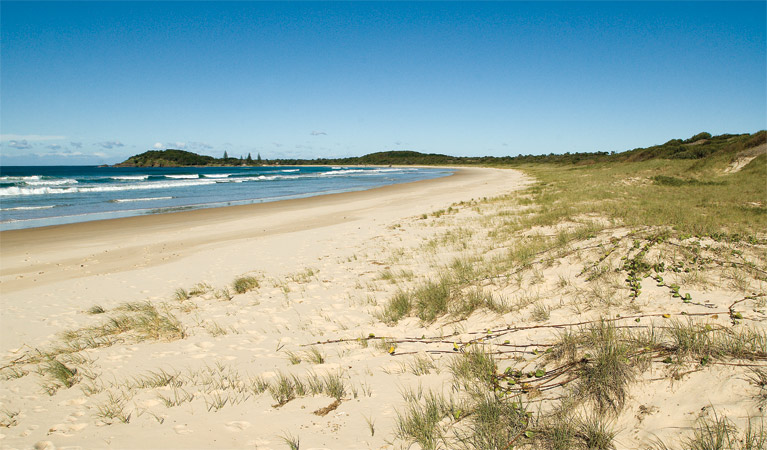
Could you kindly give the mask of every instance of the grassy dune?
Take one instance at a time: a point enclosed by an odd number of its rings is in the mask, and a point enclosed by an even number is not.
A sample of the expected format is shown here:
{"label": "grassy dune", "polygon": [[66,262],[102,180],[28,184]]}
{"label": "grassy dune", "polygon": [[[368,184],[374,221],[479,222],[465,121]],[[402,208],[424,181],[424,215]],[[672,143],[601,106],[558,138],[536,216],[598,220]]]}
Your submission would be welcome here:
{"label": "grassy dune", "polygon": [[[729,169],[743,154],[723,151],[703,159],[664,159],[576,164],[530,164],[518,166],[538,181],[523,193],[469,204],[477,213],[473,235],[451,245],[456,248],[472,249],[442,268],[439,280],[432,279],[394,296],[384,307],[381,318],[391,322],[410,315],[429,323],[444,314],[460,320],[479,308],[503,314],[529,310],[529,322],[498,329],[473,329],[474,338],[455,347],[458,354],[447,362],[455,387],[450,397],[435,397],[433,393],[413,399],[398,421],[398,437],[426,448],[599,448],[616,448],[614,424],[625,410],[632,385],[643,382],[647,374],[661,372],[663,377],[684,384],[686,373],[711,370],[717,363],[739,368],[736,375],[750,380],[752,388],[741,405],[749,416],[739,427],[709,404],[712,414],[701,416],[677,442],[656,441],[653,448],[748,449],[766,448],[767,434],[763,419],[767,366],[766,290],[767,272],[767,157],[763,150],[736,173]],[[541,328],[537,343],[520,351],[512,337],[526,328]],[[552,310],[563,309],[577,313],[570,321],[550,320]],[[674,301],[654,304],[659,295],[648,297],[642,284]],[[568,279],[557,267],[563,265],[580,269],[576,277]],[[508,292],[508,284],[516,285],[516,296],[505,300],[493,293]]]}

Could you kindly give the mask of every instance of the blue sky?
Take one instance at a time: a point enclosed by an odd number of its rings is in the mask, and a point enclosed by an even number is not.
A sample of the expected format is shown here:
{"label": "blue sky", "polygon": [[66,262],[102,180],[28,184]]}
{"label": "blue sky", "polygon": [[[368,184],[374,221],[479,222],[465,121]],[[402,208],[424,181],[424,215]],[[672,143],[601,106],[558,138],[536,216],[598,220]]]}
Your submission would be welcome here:
{"label": "blue sky", "polygon": [[351,156],[396,149],[456,155],[505,155],[626,150],[708,131],[714,134],[753,132],[767,127],[767,2],[542,2],[304,3],[282,2],[1,2],[0,7],[0,164],[94,164],[118,162],[131,155],[155,148],[181,148],[212,156],[260,154],[265,158]]}

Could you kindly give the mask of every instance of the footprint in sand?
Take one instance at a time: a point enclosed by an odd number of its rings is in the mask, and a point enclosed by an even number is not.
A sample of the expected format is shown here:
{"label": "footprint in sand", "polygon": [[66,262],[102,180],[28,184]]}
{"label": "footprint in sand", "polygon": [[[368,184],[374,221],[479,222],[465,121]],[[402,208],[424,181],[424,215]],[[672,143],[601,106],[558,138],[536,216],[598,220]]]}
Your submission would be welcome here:
{"label": "footprint in sand", "polygon": [[244,430],[250,427],[251,425],[249,422],[245,421],[231,421],[233,422],[229,422],[224,426],[230,431],[235,432],[239,432]]}
{"label": "footprint in sand", "polygon": [[65,421],[70,423],[74,423],[78,421],[85,413],[82,411],[75,411],[66,418]]}
{"label": "footprint in sand", "polygon": [[56,448],[54,444],[50,441],[38,441],[38,442],[34,444],[33,448],[36,450],[55,450]]}
{"label": "footprint in sand", "polygon": [[87,427],[88,423],[74,423],[70,424],[57,424],[53,426],[48,430],[48,434],[56,433],[67,437],[72,436],[74,432],[78,432]]}
{"label": "footprint in sand", "polygon": [[39,425],[30,425],[26,430],[21,433],[20,434],[21,437],[26,437],[30,435],[31,433],[39,428]]}
{"label": "footprint in sand", "polygon": [[187,426],[188,425],[177,425],[173,427],[174,431],[178,434],[183,435],[187,434],[192,433],[192,429],[191,431]]}
{"label": "footprint in sand", "polygon": [[160,404],[159,400],[150,399],[138,403],[137,405],[145,409],[147,409],[151,408]]}
{"label": "footprint in sand", "polygon": [[78,397],[80,398],[76,398],[68,400],[63,401],[58,403],[59,406],[76,406],[85,404],[88,400],[84,397]]}

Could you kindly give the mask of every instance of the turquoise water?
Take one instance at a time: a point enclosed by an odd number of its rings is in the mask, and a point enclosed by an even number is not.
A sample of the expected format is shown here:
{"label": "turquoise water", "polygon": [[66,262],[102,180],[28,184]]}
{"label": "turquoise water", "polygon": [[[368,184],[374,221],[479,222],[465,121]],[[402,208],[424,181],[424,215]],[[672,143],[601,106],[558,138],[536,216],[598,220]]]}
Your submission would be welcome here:
{"label": "turquoise water", "polygon": [[182,210],[255,203],[369,189],[382,186],[434,178],[450,175],[453,171],[444,169],[348,167],[224,167],[184,168],[124,168],[85,166],[0,166],[0,230],[7,230],[167,212]]}

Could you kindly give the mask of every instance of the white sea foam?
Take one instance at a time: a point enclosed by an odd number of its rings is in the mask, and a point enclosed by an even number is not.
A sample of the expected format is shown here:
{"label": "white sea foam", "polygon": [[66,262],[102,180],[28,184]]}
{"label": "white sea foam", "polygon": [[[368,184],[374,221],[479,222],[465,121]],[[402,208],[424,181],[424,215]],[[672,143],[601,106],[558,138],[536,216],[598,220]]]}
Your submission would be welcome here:
{"label": "white sea foam", "polygon": [[37,175],[33,176],[21,176],[23,177],[6,176],[0,177],[0,181],[6,181],[13,182],[24,181],[24,182],[32,180],[40,180],[42,176],[38,176]]}
{"label": "white sea foam", "polygon": [[149,178],[149,175],[135,175],[131,176],[115,176],[111,177],[112,179],[117,180],[145,180]]}
{"label": "white sea foam", "polygon": [[36,206],[16,207],[4,208],[0,208],[0,211],[7,211],[28,210],[33,210],[48,209],[56,207],[56,205],[47,205],[43,206]]}
{"label": "white sea foam", "polygon": [[383,173],[402,172],[402,170],[397,168],[379,168],[375,169],[340,169],[329,172],[324,172],[317,175],[322,176],[337,176],[354,174],[358,174],[371,175]]}
{"label": "white sea foam", "polygon": [[233,174],[204,174],[203,177],[206,178],[214,178],[218,179],[223,178],[228,178]]}
{"label": "white sea foam", "polygon": [[12,187],[0,188],[0,196],[14,196],[35,195],[58,194],[84,193],[99,192],[109,192],[131,190],[140,190],[183,187],[214,184],[216,181],[202,181],[201,181],[144,183],[140,184],[116,185],[111,185],[95,187],[79,187],[57,188],[48,187],[30,188]]}
{"label": "white sea foam", "polygon": [[284,169],[280,171],[286,173],[299,172],[300,169]]}
{"label": "white sea foam", "polygon": [[164,197],[151,197],[143,198],[121,199],[115,199],[110,201],[113,202],[118,203],[129,202],[152,201],[155,200],[165,200],[174,198],[170,196],[166,196]]}
{"label": "white sea foam", "polygon": [[53,186],[73,184],[77,184],[79,182],[74,179],[55,179],[53,180],[26,180],[24,184],[31,186]]}
{"label": "white sea foam", "polygon": [[165,178],[176,179],[198,179],[200,175],[196,174],[185,174],[173,175],[167,174],[163,176],[167,177]]}

